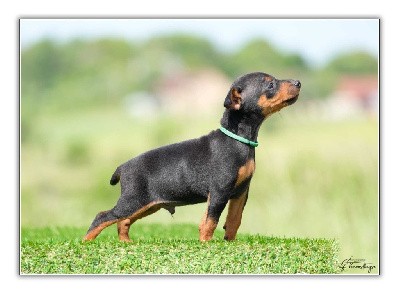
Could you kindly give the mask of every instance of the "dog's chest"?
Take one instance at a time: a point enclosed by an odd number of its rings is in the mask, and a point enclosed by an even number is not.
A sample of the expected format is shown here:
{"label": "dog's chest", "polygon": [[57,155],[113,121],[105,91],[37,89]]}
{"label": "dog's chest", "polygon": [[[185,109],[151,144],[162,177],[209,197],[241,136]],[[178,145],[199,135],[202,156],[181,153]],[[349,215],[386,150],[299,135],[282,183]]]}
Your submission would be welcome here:
{"label": "dog's chest", "polygon": [[248,179],[254,174],[255,168],[255,163],[254,159],[248,159],[245,164],[239,167],[237,174],[236,182],[235,183],[235,187],[239,186],[242,183]]}

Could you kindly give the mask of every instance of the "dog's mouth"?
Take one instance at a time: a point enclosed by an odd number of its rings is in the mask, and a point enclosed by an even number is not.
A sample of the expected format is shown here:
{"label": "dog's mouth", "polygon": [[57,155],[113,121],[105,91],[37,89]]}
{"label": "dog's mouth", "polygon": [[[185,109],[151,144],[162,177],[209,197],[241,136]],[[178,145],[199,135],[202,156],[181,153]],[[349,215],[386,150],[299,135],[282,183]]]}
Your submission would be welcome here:
{"label": "dog's mouth", "polygon": [[297,95],[285,101],[288,105],[290,105],[294,104],[297,100],[299,95]]}

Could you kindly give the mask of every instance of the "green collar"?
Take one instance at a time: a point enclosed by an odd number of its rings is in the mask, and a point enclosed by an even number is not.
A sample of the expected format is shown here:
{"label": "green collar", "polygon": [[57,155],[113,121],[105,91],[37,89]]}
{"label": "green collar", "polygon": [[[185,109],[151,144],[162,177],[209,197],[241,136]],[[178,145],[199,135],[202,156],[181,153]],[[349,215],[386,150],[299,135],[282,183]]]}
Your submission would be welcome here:
{"label": "green collar", "polygon": [[233,133],[221,126],[219,129],[226,135],[238,141],[248,145],[252,147],[256,147],[258,146],[258,142],[254,142],[247,139],[243,137],[237,135]]}

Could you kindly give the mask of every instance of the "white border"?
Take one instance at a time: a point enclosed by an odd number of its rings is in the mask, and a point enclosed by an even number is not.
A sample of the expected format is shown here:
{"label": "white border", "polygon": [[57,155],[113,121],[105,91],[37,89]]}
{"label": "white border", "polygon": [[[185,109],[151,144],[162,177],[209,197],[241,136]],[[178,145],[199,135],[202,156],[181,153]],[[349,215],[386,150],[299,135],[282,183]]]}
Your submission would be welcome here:
{"label": "white border", "polygon": [[[392,289],[392,283],[396,282],[400,266],[398,243],[399,208],[398,201],[400,197],[398,184],[399,173],[396,168],[400,165],[399,124],[398,66],[400,53],[398,38],[398,11],[396,6],[386,5],[381,1],[371,3],[339,0],[333,1],[253,1],[249,0],[242,2],[196,1],[166,1],[158,3],[154,1],[125,1],[99,2],[71,0],[67,2],[55,1],[15,1],[2,8],[0,20],[2,31],[2,41],[0,59],[1,102],[0,115],[2,122],[1,178],[3,183],[2,200],[2,244],[0,263],[3,288],[15,291],[39,291],[42,295],[74,290],[99,294],[126,292],[154,293],[155,288],[161,293],[186,294],[197,291],[210,294],[235,293],[280,293],[305,291],[310,294],[333,294],[354,292],[365,294],[384,293]],[[22,278],[18,276],[18,217],[14,216],[18,213],[18,167],[16,161],[18,154],[17,126],[18,120],[18,75],[17,26],[19,17],[69,16],[96,17],[127,17],[134,16],[266,16],[283,17],[380,16],[381,23],[381,174],[381,277],[299,277],[264,277],[258,278],[214,277],[172,277],[87,278],[69,277]]]}

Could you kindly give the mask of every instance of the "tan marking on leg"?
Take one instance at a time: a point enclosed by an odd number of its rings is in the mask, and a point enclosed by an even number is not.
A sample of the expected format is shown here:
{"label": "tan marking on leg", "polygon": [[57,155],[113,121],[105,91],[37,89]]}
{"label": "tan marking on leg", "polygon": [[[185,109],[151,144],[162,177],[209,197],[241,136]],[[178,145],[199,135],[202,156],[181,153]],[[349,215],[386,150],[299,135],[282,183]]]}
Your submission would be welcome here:
{"label": "tan marking on leg", "polygon": [[200,241],[208,241],[212,239],[214,232],[217,226],[217,222],[212,218],[211,217],[207,217],[203,223],[201,228],[200,229]]}
{"label": "tan marking on leg", "polygon": [[202,217],[201,221],[199,225],[199,232],[203,231],[202,230],[202,228],[204,228],[206,220],[207,220],[207,210],[206,210]]}
{"label": "tan marking on leg", "polygon": [[235,185],[236,188],[240,184],[247,179],[252,176],[255,170],[255,163],[253,159],[251,159],[247,161],[246,164],[240,167],[237,174],[237,179]]}
{"label": "tan marking on leg", "polygon": [[211,218],[208,217],[208,209],[210,202],[210,194],[208,194],[207,203],[207,207],[205,212],[199,225],[200,241],[206,241],[211,240],[212,237],[217,225],[217,222]]}
{"label": "tan marking on leg", "polygon": [[[87,241],[95,239],[100,233],[103,229],[117,222],[118,222],[118,233],[120,233],[120,226],[122,231],[121,235],[119,234],[120,240],[124,241],[128,239],[130,241],[128,234],[129,228],[136,220],[143,218],[158,211],[162,207],[163,203],[155,201],[146,205],[138,210],[130,216],[105,222],[101,224],[86,235],[83,240]],[[127,224],[127,220],[129,220],[129,224],[128,228],[123,229],[122,227]]]}
{"label": "tan marking on leg", "polygon": [[128,218],[120,221],[118,221],[117,225],[119,240],[122,241],[127,242],[131,242],[131,240],[129,236],[129,231],[131,223],[131,220]]}
{"label": "tan marking on leg", "polygon": [[201,232],[201,230],[204,226],[207,218],[208,207],[210,202],[210,194],[208,194],[207,201],[207,206],[204,214],[203,215],[203,216],[199,225],[199,232]]}
{"label": "tan marking on leg", "polygon": [[130,216],[128,218],[130,219],[131,223],[131,224],[137,220],[145,217],[156,212],[160,209],[161,209],[163,204],[164,203],[155,201],[146,205],[138,210]]}
{"label": "tan marking on leg", "polygon": [[247,198],[247,189],[239,198],[235,199],[231,199],[229,202],[228,212],[224,228],[225,228],[225,234],[224,239],[227,240],[234,240],[236,237],[237,232],[240,225],[241,224],[242,214]]}
{"label": "tan marking on leg", "polygon": [[152,202],[147,205],[141,208],[134,213],[130,216],[119,221],[117,225],[118,226],[118,230],[119,240],[122,241],[126,242],[130,242],[132,241],[129,236],[129,230],[131,225],[136,221],[154,213],[158,211],[162,207],[163,203],[161,202]]}
{"label": "tan marking on leg", "polygon": [[98,226],[85,235],[84,239],[82,240],[87,241],[94,240],[100,233],[103,229],[117,222],[118,220],[119,219],[114,219],[116,220],[113,220],[102,223]]}

